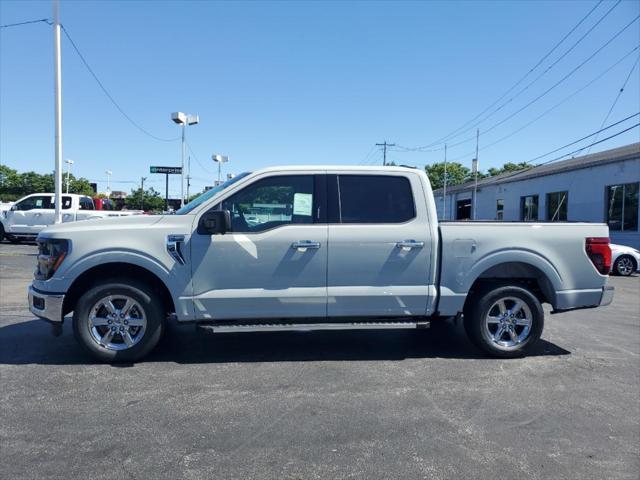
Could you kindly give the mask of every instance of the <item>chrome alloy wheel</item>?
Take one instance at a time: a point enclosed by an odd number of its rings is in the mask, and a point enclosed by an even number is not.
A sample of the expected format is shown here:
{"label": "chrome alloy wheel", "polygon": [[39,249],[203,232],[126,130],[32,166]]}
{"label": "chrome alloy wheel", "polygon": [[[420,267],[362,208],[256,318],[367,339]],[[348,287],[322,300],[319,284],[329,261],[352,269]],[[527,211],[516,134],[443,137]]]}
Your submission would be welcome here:
{"label": "chrome alloy wheel", "polygon": [[88,321],[88,326],[92,339],[101,346],[110,350],[125,350],[134,346],[143,338],[147,323],[144,310],[134,299],[126,295],[109,295],[98,300],[90,310]]}
{"label": "chrome alloy wheel", "polygon": [[625,256],[618,259],[616,263],[616,267],[617,273],[624,276],[628,276],[632,274],[634,269],[634,264],[630,257]]}
{"label": "chrome alloy wheel", "polygon": [[526,340],[531,331],[533,318],[530,308],[522,299],[514,297],[505,297],[496,301],[489,309],[485,319],[484,326],[485,332],[490,340],[499,347],[505,349],[511,349],[517,346]]}

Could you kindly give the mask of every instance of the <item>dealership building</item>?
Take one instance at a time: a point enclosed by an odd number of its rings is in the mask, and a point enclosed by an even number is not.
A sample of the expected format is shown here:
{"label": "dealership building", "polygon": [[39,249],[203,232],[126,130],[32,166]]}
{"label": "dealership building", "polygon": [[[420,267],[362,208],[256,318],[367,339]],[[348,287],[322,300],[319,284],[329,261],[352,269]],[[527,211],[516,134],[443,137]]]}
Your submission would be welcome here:
{"label": "dealership building", "polygon": [[640,142],[629,145],[518,171],[477,180],[477,198],[474,203],[474,182],[448,187],[445,199],[443,189],[434,190],[439,219],[444,220],[466,220],[474,218],[478,220],[521,221],[576,221],[608,223],[612,242],[640,248],[639,213],[640,157]]}

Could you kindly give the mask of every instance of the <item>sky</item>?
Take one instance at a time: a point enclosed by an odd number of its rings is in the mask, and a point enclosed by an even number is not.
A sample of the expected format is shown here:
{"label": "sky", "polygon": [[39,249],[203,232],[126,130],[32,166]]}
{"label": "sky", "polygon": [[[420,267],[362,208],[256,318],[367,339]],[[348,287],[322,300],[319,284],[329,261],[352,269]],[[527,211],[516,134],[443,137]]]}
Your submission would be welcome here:
{"label": "sky", "polygon": [[[172,111],[199,114],[200,123],[187,128],[193,193],[214,182],[218,175],[211,154],[229,155],[223,174],[287,164],[382,164],[382,150],[375,143],[396,143],[388,152],[388,161],[421,167],[444,159],[442,138],[453,132],[446,141],[448,158],[470,166],[475,153],[475,132],[479,128],[479,167],[483,170],[510,162],[528,161],[599,130],[628,75],[629,81],[610,114],[606,126],[640,111],[640,75],[638,66],[640,19],[591,58],[603,45],[640,14],[639,0],[603,1],[336,2],[62,1],[61,22],[105,88],[130,118],[153,136],[177,139],[180,129],[169,119]],[[164,175],[149,174],[149,165],[180,166],[180,142],[155,140],[130,123],[107,98],[64,35],[62,39],[63,111],[63,158],[75,161],[71,172],[97,182],[100,191],[106,190],[106,170],[112,170],[111,189],[130,191],[146,176],[146,184],[164,192]],[[44,22],[0,29],[0,163],[22,171],[51,172],[54,167],[53,28]],[[1,0],[0,25],[51,17],[52,2]],[[593,147],[592,152],[640,141],[639,127]],[[536,161],[550,160],[595,141],[592,137]],[[639,123],[635,117],[600,134],[599,140]],[[532,68],[595,7],[591,14],[532,72]],[[178,176],[170,179],[170,195],[176,195],[180,189]],[[510,92],[476,121],[470,121],[506,93]]]}

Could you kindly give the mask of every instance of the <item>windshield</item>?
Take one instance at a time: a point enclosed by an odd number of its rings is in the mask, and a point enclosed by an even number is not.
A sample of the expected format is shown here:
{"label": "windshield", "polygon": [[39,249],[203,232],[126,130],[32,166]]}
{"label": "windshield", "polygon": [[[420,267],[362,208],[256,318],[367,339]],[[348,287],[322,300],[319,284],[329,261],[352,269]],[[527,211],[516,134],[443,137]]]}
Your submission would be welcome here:
{"label": "windshield", "polygon": [[202,194],[175,212],[178,215],[188,214],[194,209],[214,196],[231,185],[250,174],[252,172],[244,172],[239,174],[223,183],[211,189],[206,191]]}

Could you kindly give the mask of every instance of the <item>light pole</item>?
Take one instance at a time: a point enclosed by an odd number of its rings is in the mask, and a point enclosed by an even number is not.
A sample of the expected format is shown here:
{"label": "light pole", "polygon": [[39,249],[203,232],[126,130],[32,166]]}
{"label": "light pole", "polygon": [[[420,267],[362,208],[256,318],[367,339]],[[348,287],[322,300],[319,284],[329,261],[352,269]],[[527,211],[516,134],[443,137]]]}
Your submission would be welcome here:
{"label": "light pole", "polygon": [[229,161],[229,157],[223,155],[216,154],[212,155],[212,160],[218,164],[218,177],[217,184],[219,185],[221,182],[221,167],[222,163],[225,163]]}
{"label": "light pole", "polygon": [[66,159],[65,162],[68,165],[66,179],[66,192],[68,195],[69,191],[69,185],[70,177],[71,165],[73,165],[74,161],[70,159]]}
{"label": "light pole", "polygon": [[110,197],[111,192],[110,185],[110,178],[112,174],[112,171],[108,170],[105,171],[105,172],[107,176],[107,197]]}
{"label": "light pole", "polygon": [[54,140],[55,142],[55,168],[54,181],[55,203],[55,218],[54,223],[62,223],[61,199],[62,181],[62,157],[63,153],[62,146],[62,84],[61,61],[61,31],[59,7],[59,0],[53,0],[54,62],[54,106],[55,128]]}
{"label": "light pole", "polygon": [[185,168],[185,129],[186,125],[194,125],[199,123],[199,115],[186,114],[182,112],[173,112],[170,117],[174,123],[181,125],[181,174],[181,196],[180,203],[181,207],[184,206],[184,190]]}

